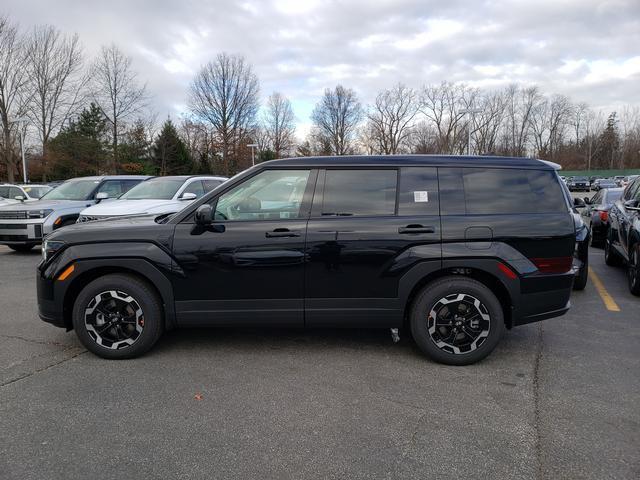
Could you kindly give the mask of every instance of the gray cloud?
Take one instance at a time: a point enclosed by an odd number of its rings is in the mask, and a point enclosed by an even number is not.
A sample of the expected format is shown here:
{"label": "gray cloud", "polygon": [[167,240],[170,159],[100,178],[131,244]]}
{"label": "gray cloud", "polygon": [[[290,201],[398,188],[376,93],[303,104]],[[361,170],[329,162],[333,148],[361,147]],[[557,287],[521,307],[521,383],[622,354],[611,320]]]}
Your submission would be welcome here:
{"label": "gray cloud", "polygon": [[340,82],[357,90],[364,102],[370,101],[379,89],[401,81],[413,86],[449,80],[496,88],[514,82],[539,85],[544,92],[569,94],[575,101],[585,101],[597,108],[613,109],[625,104],[640,105],[640,3],[636,0],[591,0],[483,1],[387,0],[321,1],[313,0],[179,1],[59,1],[8,0],[0,8],[26,28],[38,23],[51,23],[66,32],[78,32],[89,58],[104,44],[114,42],[134,58],[134,65],[154,96],[154,107],[161,116],[178,116],[184,107],[189,82],[197,68],[221,51],[244,54],[254,66],[260,78],[263,97],[277,89],[292,99],[300,122],[307,122],[310,110],[324,88]]}

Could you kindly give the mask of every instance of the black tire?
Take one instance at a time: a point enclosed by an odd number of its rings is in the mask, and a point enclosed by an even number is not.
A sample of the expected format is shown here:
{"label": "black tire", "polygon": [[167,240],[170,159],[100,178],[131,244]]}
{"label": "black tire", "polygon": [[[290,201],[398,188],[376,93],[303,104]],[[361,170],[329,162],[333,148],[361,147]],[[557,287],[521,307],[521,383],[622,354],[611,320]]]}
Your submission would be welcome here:
{"label": "black tire", "polygon": [[629,251],[629,260],[627,265],[628,281],[629,290],[633,295],[640,296],[640,243],[636,243]]}
{"label": "black tire", "polygon": [[619,255],[616,251],[612,244],[613,238],[613,232],[611,228],[609,228],[607,234],[604,244],[604,253],[605,261],[606,265],[611,266],[619,266],[622,264],[622,260]]}
{"label": "black tire", "polygon": [[33,249],[34,245],[9,245],[9,248],[16,252],[24,253],[29,252]]}
{"label": "black tire", "polygon": [[579,270],[575,277],[573,285],[573,290],[581,291],[585,289],[588,282],[588,249],[582,262],[582,265]]}
{"label": "black tire", "polygon": [[[88,284],[80,293],[74,303],[72,316],[73,326],[80,341],[88,350],[105,359],[127,359],[137,357],[149,351],[160,337],[164,329],[164,318],[161,301],[153,288],[146,282],[134,276],[123,274],[110,274],[99,278]],[[116,312],[120,310],[135,312],[134,322],[114,319],[112,328],[104,327],[109,320],[106,315],[98,312]],[[129,338],[118,339],[120,334],[132,333]],[[120,346],[123,341],[132,343]],[[104,308],[98,308],[104,300]],[[96,300],[99,295],[100,301]]]}
{"label": "black tire", "polygon": [[[469,278],[457,276],[449,276],[434,281],[422,288],[416,297],[411,307],[410,316],[410,324],[413,337],[420,349],[434,361],[449,365],[468,365],[480,361],[492,352],[498,343],[505,329],[504,316],[501,304],[491,290],[480,282]],[[476,306],[478,315],[484,311],[489,320],[483,317],[481,321],[486,326],[478,326],[482,331],[473,343],[478,342],[474,349],[472,345],[461,345],[459,353],[455,353],[453,349],[459,336],[464,335],[469,339],[469,335],[461,333],[469,324],[457,326],[463,322],[458,321],[459,317],[455,314],[447,326],[442,326],[436,329],[435,321],[443,321],[439,312],[449,308],[447,304],[455,302],[454,295],[463,295],[465,300],[458,302],[457,313],[460,308],[459,303],[468,303],[467,299],[479,300],[480,306]],[[453,336],[453,346],[440,338],[442,330]],[[436,319],[430,315],[441,306]],[[444,345],[438,347],[436,341]],[[456,325],[451,325],[455,319]],[[457,328],[461,329],[460,333]]]}

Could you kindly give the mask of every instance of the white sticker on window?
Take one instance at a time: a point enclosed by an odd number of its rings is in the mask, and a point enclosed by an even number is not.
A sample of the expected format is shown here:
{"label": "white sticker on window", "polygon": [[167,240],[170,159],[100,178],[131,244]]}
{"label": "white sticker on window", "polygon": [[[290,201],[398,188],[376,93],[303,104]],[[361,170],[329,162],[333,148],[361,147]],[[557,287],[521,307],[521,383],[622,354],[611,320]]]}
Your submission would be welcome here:
{"label": "white sticker on window", "polygon": [[428,201],[428,191],[414,191],[414,202],[419,203],[429,202]]}

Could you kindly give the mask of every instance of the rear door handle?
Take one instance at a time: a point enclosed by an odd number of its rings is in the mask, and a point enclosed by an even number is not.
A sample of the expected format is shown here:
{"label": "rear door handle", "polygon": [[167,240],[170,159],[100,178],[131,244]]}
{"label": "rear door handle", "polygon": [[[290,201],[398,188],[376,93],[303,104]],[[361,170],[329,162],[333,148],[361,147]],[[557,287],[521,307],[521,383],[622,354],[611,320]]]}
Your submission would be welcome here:
{"label": "rear door handle", "polygon": [[267,238],[292,237],[300,237],[300,234],[294,231],[290,231],[289,229],[285,228],[277,228],[272,231],[268,231],[264,233]]}
{"label": "rear door handle", "polygon": [[412,224],[405,227],[398,227],[398,234],[410,234],[431,233],[435,233],[435,227],[431,226],[425,226],[417,224]]}

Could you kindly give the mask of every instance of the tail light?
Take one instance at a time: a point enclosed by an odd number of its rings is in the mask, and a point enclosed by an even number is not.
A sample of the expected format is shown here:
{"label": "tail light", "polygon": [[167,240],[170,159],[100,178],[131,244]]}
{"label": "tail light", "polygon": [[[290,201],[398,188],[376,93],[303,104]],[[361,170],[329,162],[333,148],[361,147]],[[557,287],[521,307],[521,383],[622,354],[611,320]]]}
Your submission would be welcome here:
{"label": "tail light", "polygon": [[570,255],[569,257],[535,258],[530,258],[531,262],[535,265],[538,270],[543,273],[551,273],[556,274],[569,272],[572,267],[573,259]]}
{"label": "tail light", "polygon": [[606,211],[599,211],[599,216],[601,221],[604,222],[608,221],[608,212]]}

